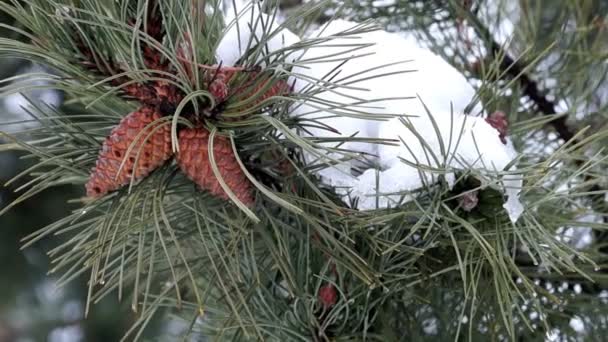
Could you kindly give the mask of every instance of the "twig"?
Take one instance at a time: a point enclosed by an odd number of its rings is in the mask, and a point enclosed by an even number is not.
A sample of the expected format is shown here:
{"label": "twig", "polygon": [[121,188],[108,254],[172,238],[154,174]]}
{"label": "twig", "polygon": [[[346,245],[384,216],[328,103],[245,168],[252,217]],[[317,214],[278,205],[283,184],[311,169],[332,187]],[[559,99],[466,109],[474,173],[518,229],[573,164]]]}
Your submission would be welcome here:
{"label": "twig", "polygon": [[[185,94],[175,85],[165,80],[153,80],[134,82],[128,76],[114,77],[118,74],[125,71],[109,57],[104,56],[85,43],[83,33],[74,27],[74,39],[78,50],[82,56],[79,59],[81,64],[87,69],[97,75],[110,78],[110,85],[119,87],[122,94],[143,104],[158,107],[160,111],[169,115],[173,112]],[[159,46],[165,33],[162,16],[157,0],[148,1],[146,20],[138,29],[144,31],[154,42],[140,41],[144,65],[149,69],[171,72],[169,62],[163,59],[161,53],[155,45]],[[132,17],[128,22],[133,27],[137,21]]]}
{"label": "twig", "polygon": [[[482,40],[488,42],[492,58],[497,60],[500,59],[499,67],[504,79],[508,78],[517,80],[523,89],[523,94],[532,100],[540,112],[545,116],[557,115],[555,103],[551,101],[541,92],[537,83],[529,75],[524,72],[525,68],[518,62],[513,59],[492,36],[489,30],[468,10],[468,15],[472,20],[474,28]],[[560,116],[548,122],[555,130],[560,138],[566,143],[571,141],[572,145],[576,145],[578,141],[574,139],[575,133],[568,125],[566,116]],[[591,205],[595,212],[601,213],[605,211],[604,200],[604,194],[600,192],[605,189],[594,183],[589,189]],[[608,240],[608,234],[596,231],[596,238],[601,241]],[[576,166],[582,166],[585,162],[582,160],[575,160]],[[590,181],[594,177],[588,174],[585,177],[585,181]],[[608,224],[608,216],[604,216],[603,221]]]}
{"label": "twig", "polygon": [[[532,100],[542,114],[548,116],[557,115],[555,103],[547,98],[540,90],[537,82],[531,79],[524,71],[524,67],[507,53],[498,42],[493,39],[488,29],[484,27],[477,21],[474,26],[479,36],[490,44],[490,50],[492,58],[496,59],[500,59],[499,67],[502,75],[518,81],[522,88],[525,95]],[[566,142],[572,140],[575,134],[568,125],[566,116],[560,116],[549,122],[549,123],[555,130],[560,138]]]}

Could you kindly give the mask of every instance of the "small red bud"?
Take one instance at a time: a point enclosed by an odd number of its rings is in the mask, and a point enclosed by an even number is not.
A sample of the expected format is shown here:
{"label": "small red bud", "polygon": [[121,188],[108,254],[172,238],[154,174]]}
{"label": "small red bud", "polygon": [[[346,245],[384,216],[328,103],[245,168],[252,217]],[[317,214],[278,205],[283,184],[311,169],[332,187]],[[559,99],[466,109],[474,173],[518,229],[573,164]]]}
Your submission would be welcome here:
{"label": "small red bud", "polygon": [[320,303],[323,305],[324,309],[326,309],[336,304],[337,300],[337,291],[334,285],[332,284],[327,284],[322,286],[319,290],[319,294],[318,295]]}
{"label": "small red bud", "polygon": [[496,111],[490,115],[484,120],[499,132],[499,136],[503,144],[507,144],[506,138],[508,131],[508,122],[507,117],[505,113],[501,111]]}

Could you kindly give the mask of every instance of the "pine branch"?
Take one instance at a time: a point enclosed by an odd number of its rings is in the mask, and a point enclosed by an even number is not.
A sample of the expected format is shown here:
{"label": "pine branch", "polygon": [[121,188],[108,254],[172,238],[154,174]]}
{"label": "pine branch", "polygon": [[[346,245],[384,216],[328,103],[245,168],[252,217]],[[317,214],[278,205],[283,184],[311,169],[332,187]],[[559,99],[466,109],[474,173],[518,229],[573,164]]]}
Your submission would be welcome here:
{"label": "pine branch", "polygon": [[[540,89],[538,85],[525,71],[525,67],[519,62],[509,55],[497,41],[492,36],[488,28],[484,26],[479,20],[474,20],[473,23],[478,35],[485,41],[489,43],[491,57],[498,61],[499,69],[503,80],[517,80],[523,89],[523,94],[532,100],[538,108],[541,113],[548,116],[558,115],[555,103],[547,98]],[[561,139],[565,142],[570,142],[576,134],[567,123],[567,117],[562,115],[548,122],[555,130]],[[468,16],[474,15],[471,11]]]}
{"label": "pine branch", "polygon": [[[127,75],[119,76],[128,72],[114,63],[111,56],[105,58],[98,53],[90,46],[85,43],[85,39],[75,23],[72,24],[76,45],[83,57],[80,62],[91,72],[109,79],[110,84],[121,89],[122,93],[136,100],[145,105],[157,107],[165,114],[171,114],[184,96],[183,92],[174,84],[159,80],[151,80],[140,82],[132,82]],[[174,72],[168,61],[164,60],[159,49],[165,32],[159,6],[156,1],[149,1],[147,10],[146,21],[142,24],[143,28],[139,29],[140,35],[147,35],[151,41],[140,39],[140,45],[144,63],[148,69],[168,73]],[[134,26],[136,22],[135,18],[130,18],[128,22],[130,26]]]}
{"label": "pine branch", "polygon": [[[371,339],[385,340],[387,321],[394,321],[396,336],[415,335],[420,323],[445,312],[447,325],[438,327],[446,340],[463,333],[460,317],[468,315],[470,332],[477,333],[479,322],[488,317],[500,332],[515,336],[517,327],[529,323],[525,314],[514,321],[521,300],[545,293],[517,265],[518,246],[524,244],[534,270],[540,264],[552,273],[582,274],[580,265],[591,260],[555,237],[554,231],[577,213],[568,206],[579,199],[582,189],[560,194],[533,184],[528,186],[530,201],[538,200],[537,211],[528,211],[515,226],[495,210],[502,204],[502,195],[489,187],[480,190],[480,208],[464,213],[451,198],[458,195],[444,183],[421,190],[414,200],[396,208],[366,213],[343,208],[332,188],[318,187],[309,170],[327,164],[327,159],[305,165],[296,161],[299,151],[316,148],[323,155],[324,138],[307,139],[292,133],[318,123],[289,117],[288,104],[292,102],[326,105],[331,113],[368,118],[372,117],[357,105],[375,105],[367,98],[325,103],[313,96],[323,90],[349,87],[348,79],[311,79],[312,89],[270,106],[267,97],[285,98],[284,86],[273,70],[289,70],[290,65],[269,56],[257,48],[268,69],[245,73],[258,59],[254,53],[241,70],[230,70],[213,64],[215,34],[192,28],[190,1],[161,1],[163,18],[155,17],[156,7],[147,8],[140,30],[134,34],[123,16],[109,15],[96,31],[83,30],[99,55],[113,50],[121,67],[105,78],[124,76],[126,83],[179,81],[191,102],[210,95],[225,102],[209,120],[214,130],[230,129],[231,150],[239,149],[237,165],[252,175],[261,193],[254,209],[259,223],[207,192],[198,191],[174,163],[166,163],[129,189],[123,188],[80,209],[28,238],[30,244],[53,234],[69,234],[69,239],[51,252],[54,272],[65,270],[61,284],[83,273],[90,274],[89,303],[117,291],[119,299],[132,294],[132,306],[141,314],[132,332],[136,339],[155,311],[174,306],[176,313],[187,314],[194,324],[217,338],[264,338],[280,340]],[[83,182],[94,160],[100,139],[125,111],[107,118],[48,115],[43,107],[33,112],[43,122],[33,142],[16,141],[40,161],[25,199],[59,182]],[[584,173],[586,168],[555,170],[551,164],[579,159],[579,148],[568,149],[546,156],[547,162],[524,167],[532,183]],[[83,0],[79,3],[89,11],[97,9],[95,0]],[[130,0],[108,3],[109,9],[122,9]],[[218,16],[208,16],[203,23],[222,26]],[[120,99],[100,98],[98,104],[110,107]],[[97,84],[81,91],[94,99]],[[298,48],[311,47],[320,40],[303,40]],[[277,170],[281,161],[292,169],[289,175]],[[46,29],[31,30],[51,41]],[[347,60],[352,55],[329,56],[323,58]],[[272,33],[267,31],[260,40],[260,48]],[[66,49],[58,48],[57,53],[66,56]],[[123,29],[116,34],[111,23]],[[144,73],[147,78],[129,79]],[[102,57],[89,54],[93,61]],[[176,70],[179,76],[165,74]],[[161,95],[156,87],[151,94]]]}
{"label": "pine branch", "polygon": [[[573,146],[579,145],[579,139],[575,139],[576,131],[568,125],[566,115],[558,115],[555,103],[547,98],[540,89],[538,83],[524,70],[526,69],[521,63],[517,61],[495,40],[487,27],[485,27],[472,11],[468,11],[467,16],[473,19],[471,21],[478,35],[489,44],[489,50],[492,57],[498,62],[499,74],[503,81],[516,80],[521,86],[523,91],[523,95],[531,99],[541,113],[546,116],[557,116],[552,120],[548,122],[553,128],[564,143]],[[606,211],[603,202],[605,189],[596,184],[592,184],[588,189],[590,193],[591,203],[596,212],[600,213]],[[575,163],[577,167],[582,167],[586,161],[581,159],[576,159]],[[594,177],[587,173],[584,178],[585,182],[590,182],[594,181]],[[604,216],[604,222],[608,223],[608,216]],[[608,238],[608,235],[595,232],[599,234]]]}

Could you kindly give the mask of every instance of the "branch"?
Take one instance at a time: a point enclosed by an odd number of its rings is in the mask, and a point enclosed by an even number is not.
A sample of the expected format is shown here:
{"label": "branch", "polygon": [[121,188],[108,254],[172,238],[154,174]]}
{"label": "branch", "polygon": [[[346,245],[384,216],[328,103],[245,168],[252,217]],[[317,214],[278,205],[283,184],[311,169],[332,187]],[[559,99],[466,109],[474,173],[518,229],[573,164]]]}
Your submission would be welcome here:
{"label": "branch", "polygon": [[[555,104],[546,97],[540,90],[536,81],[532,80],[530,76],[524,72],[525,67],[513,59],[492,36],[487,28],[482,25],[478,20],[475,20],[474,26],[479,36],[490,44],[490,50],[492,58],[500,60],[499,67],[504,79],[508,78],[517,80],[521,86],[524,94],[532,100],[542,114],[548,116],[557,115]],[[560,138],[567,142],[573,139],[575,135],[574,131],[567,125],[567,116],[560,116],[549,122],[555,130]],[[576,144],[576,140],[572,143]]]}
{"label": "branch", "polygon": [[[528,75],[523,72],[522,66],[502,50],[496,41],[492,41],[491,47],[491,51],[494,58],[500,58],[499,56],[503,56],[500,62],[500,71],[512,78],[518,80],[523,89],[524,94],[533,101],[543,115],[557,115],[555,108],[555,104],[544,95],[540,91],[536,81],[532,80]],[[559,116],[550,122],[560,138],[567,142],[573,139],[575,133],[571,130],[566,121],[567,116]]]}
{"label": "branch", "polygon": [[[133,82],[126,76],[111,79],[110,84],[116,87],[120,87],[121,92],[128,97],[137,100],[143,104],[159,108],[162,113],[171,114],[184,95],[178,87],[168,82],[158,81]],[[163,60],[161,52],[154,45],[160,46],[165,33],[162,17],[156,0],[152,0],[148,3],[146,19],[144,26],[138,28],[146,33],[155,42],[140,41],[145,67],[151,69],[171,72],[169,61]],[[86,43],[82,32],[75,28],[74,30],[76,46],[81,54],[80,63],[89,71],[104,77],[112,77],[126,70],[121,68],[109,57],[105,58]],[[135,25],[136,20],[132,18],[128,21],[131,26]]]}
{"label": "branch", "polygon": [[[524,72],[525,67],[513,59],[492,36],[488,28],[483,25],[476,16],[467,10],[467,16],[470,18],[476,32],[484,41],[488,42],[492,58],[496,60],[500,59],[499,68],[503,80],[512,79],[517,80],[523,89],[523,94],[531,99],[542,114],[548,116],[557,115],[555,103],[551,101],[541,92],[537,83],[529,75]],[[579,142],[574,138],[575,132],[567,125],[567,116],[560,116],[549,122],[549,123],[555,130],[560,138],[564,140],[564,143],[571,141],[574,146]],[[599,192],[605,189],[596,184],[589,187],[591,205],[595,212],[601,213],[605,211],[604,200],[604,194]],[[608,234],[596,231],[596,237],[600,240],[608,240]],[[584,164],[584,160],[575,160],[576,165],[580,167]],[[586,174],[585,181],[591,181],[593,176]],[[603,221],[608,224],[608,216],[604,215]]]}

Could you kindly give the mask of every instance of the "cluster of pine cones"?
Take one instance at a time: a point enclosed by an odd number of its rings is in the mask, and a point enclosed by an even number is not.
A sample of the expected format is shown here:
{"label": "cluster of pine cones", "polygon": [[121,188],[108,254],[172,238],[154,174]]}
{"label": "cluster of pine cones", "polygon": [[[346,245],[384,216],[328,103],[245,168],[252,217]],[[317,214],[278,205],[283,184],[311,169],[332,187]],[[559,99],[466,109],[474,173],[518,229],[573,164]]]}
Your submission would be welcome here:
{"label": "cluster of pine cones", "polygon": [[[120,86],[124,95],[141,103],[140,108],[124,117],[105,140],[86,186],[87,196],[97,198],[147,176],[161,165],[174,158],[181,170],[202,189],[224,199],[228,199],[228,195],[221,186],[212,169],[209,152],[209,132],[204,126],[204,121],[197,117],[193,120],[195,124],[193,128],[180,128],[178,132],[179,152],[173,153],[169,115],[173,115],[173,111],[185,96],[178,87],[166,81],[158,80],[141,83],[130,83],[124,78],[113,78],[113,85]],[[232,95],[237,93],[240,100],[245,96],[256,97],[249,102],[254,107],[271,96],[287,94],[291,89],[285,81],[279,81],[269,85],[270,78],[260,81],[261,72],[235,67],[207,66],[195,66],[202,68],[203,81],[208,91],[214,98],[217,107],[229,100]],[[253,187],[241,169],[234,154],[230,140],[223,136],[217,134],[213,141],[213,157],[224,182],[242,203],[251,207],[254,202]],[[162,18],[156,1],[149,1],[146,34],[160,43],[163,37]],[[163,60],[158,50],[142,41],[141,46],[145,64],[148,69],[174,73],[170,65]],[[83,65],[92,71],[106,75],[116,74],[115,68],[107,68],[95,63],[99,56],[84,44],[79,44]],[[187,72],[191,74],[193,66],[187,57],[192,53],[187,36],[186,41],[178,52],[178,57]],[[246,73],[245,83],[231,89],[231,80],[239,73]],[[104,65],[112,65],[111,61]],[[249,89],[243,93],[243,88]]]}

